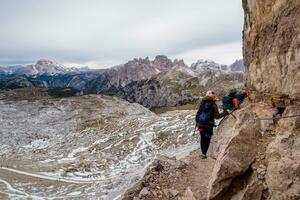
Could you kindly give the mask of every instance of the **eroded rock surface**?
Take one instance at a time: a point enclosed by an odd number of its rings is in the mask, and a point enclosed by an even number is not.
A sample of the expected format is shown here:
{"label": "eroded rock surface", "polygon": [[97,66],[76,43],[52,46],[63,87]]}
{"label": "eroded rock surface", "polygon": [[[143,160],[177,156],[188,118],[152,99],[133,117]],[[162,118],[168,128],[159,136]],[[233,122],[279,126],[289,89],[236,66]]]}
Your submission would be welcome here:
{"label": "eroded rock surface", "polygon": [[[215,136],[220,140],[214,140],[212,144],[213,149],[212,153],[217,159],[210,181],[209,194],[208,199],[238,199],[242,200],[263,199],[300,199],[300,194],[299,171],[300,167],[299,128],[299,117],[285,118],[280,118],[273,106],[267,103],[271,101],[265,101],[263,102],[253,103],[236,113],[238,120],[228,118],[221,127],[217,131]],[[290,116],[299,115],[299,104],[295,103],[286,107],[282,116]],[[259,120],[267,118],[275,118],[272,120]]]}
{"label": "eroded rock surface", "polygon": [[263,1],[257,0],[243,0],[243,5],[245,13],[245,19],[243,37],[243,46],[246,82],[248,86],[252,87],[260,92],[284,95],[288,96],[292,98],[300,97],[300,39],[300,1],[296,0],[267,0]]}
{"label": "eroded rock surface", "polygon": [[[233,180],[233,179],[247,171],[250,166],[255,159],[257,148],[257,141],[260,136],[258,125],[257,121],[244,121],[251,118],[251,117],[248,113],[242,122],[237,122],[231,134],[232,136],[227,142],[223,149],[221,150],[214,168],[211,178],[209,186],[209,199],[218,199],[227,191]],[[242,123],[242,126],[238,128],[239,124],[237,123]]]}

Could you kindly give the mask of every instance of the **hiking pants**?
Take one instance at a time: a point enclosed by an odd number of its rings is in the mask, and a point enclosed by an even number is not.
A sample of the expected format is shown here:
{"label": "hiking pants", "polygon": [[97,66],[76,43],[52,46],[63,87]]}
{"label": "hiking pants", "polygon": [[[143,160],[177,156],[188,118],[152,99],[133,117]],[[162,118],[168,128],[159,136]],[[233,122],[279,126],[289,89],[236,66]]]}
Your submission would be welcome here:
{"label": "hiking pants", "polygon": [[201,140],[200,143],[202,154],[206,155],[207,152],[210,144],[211,138],[213,134],[213,127],[211,128],[200,129]]}

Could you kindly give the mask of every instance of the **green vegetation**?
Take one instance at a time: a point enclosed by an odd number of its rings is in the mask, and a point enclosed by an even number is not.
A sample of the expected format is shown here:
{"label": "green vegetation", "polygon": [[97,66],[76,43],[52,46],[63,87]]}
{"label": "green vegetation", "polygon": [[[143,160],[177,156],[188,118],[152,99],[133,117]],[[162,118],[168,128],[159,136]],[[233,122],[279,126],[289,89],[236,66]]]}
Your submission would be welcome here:
{"label": "green vegetation", "polygon": [[196,103],[190,103],[182,105],[173,106],[169,107],[165,107],[155,108],[149,109],[153,112],[157,114],[159,114],[171,111],[182,110],[194,110],[198,109],[198,106],[199,102],[194,102]]}
{"label": "green vegetation", "polygon": [[65,87],[67,88],[56,88],[48,89],[48,95],[52,97],[57,98],[70,97],[75,96],[79,91],[80,93],[80,91],[70,87]]}

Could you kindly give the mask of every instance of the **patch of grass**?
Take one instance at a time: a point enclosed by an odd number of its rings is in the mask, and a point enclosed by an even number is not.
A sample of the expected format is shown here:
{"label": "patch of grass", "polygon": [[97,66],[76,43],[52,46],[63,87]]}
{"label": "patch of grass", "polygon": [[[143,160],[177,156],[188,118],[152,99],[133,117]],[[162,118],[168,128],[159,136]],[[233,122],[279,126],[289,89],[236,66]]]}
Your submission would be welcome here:
{"label": "patch of grass", "polygon": [[176,83],[172,88],[174,93],[178,93],[179,94],[180,93],[182,89],[181,90],[181,85],[178,83]]}
{"label": "patch of grass", "polygon": [[74,96],[81,91],[78,90],[70,87],[65,87],[67,88],[56,88],[48,89],[48,95],[55,98],[59,98],[70,97]]}
{"label": "patch of grass", "polygon": [[204,92],[206,91],[201,87],[193,87],[191,90],[192,94],[198,96],[199,96]]}
{"label": "patch of grass", "polygon": [[101,118],[96,118],[98,119],[90,119],[83,121],[80,125],[78,129],[79,130],[81,131],[86,129],[89,128],[98,128],[102,127],[105,123],[105,119]]}

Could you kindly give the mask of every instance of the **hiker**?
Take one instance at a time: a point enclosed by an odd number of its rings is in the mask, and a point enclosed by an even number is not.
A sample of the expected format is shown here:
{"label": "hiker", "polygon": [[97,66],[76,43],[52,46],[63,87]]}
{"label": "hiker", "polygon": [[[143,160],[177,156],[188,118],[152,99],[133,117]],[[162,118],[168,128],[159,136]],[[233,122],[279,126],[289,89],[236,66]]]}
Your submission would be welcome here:
{"label": "hiker", "polygon": [[238,92],[236,96],[239,102],[239,105],[243,102],[246,97],[248,97],[249,93],[247,88],[243,88],[240,92]]}
{"label": "hiker", "polygon": [[206,95],[202,100],[199,107],[198,111],[196,115],[195,121],[201,136],[201,140],[200,144],[202,153],[201,158],[203,159],[208,158],[206,154],[208,150],[210,143],[211,138],[213,134],[214,120],[215,119],[219,119],[223,117],[228,114],[227,110],[220,114],[218,108],[216,104],[216,97],[214,92],[212,91],[207,91]]}
{"label": "hiker", "polygon": [[239,109],[239,101],[237,97],[237,90],[235,89],[230,89],[229,94],[223,97],[223,110],[225,111],[230,110],[228,111],[233,111]]}

